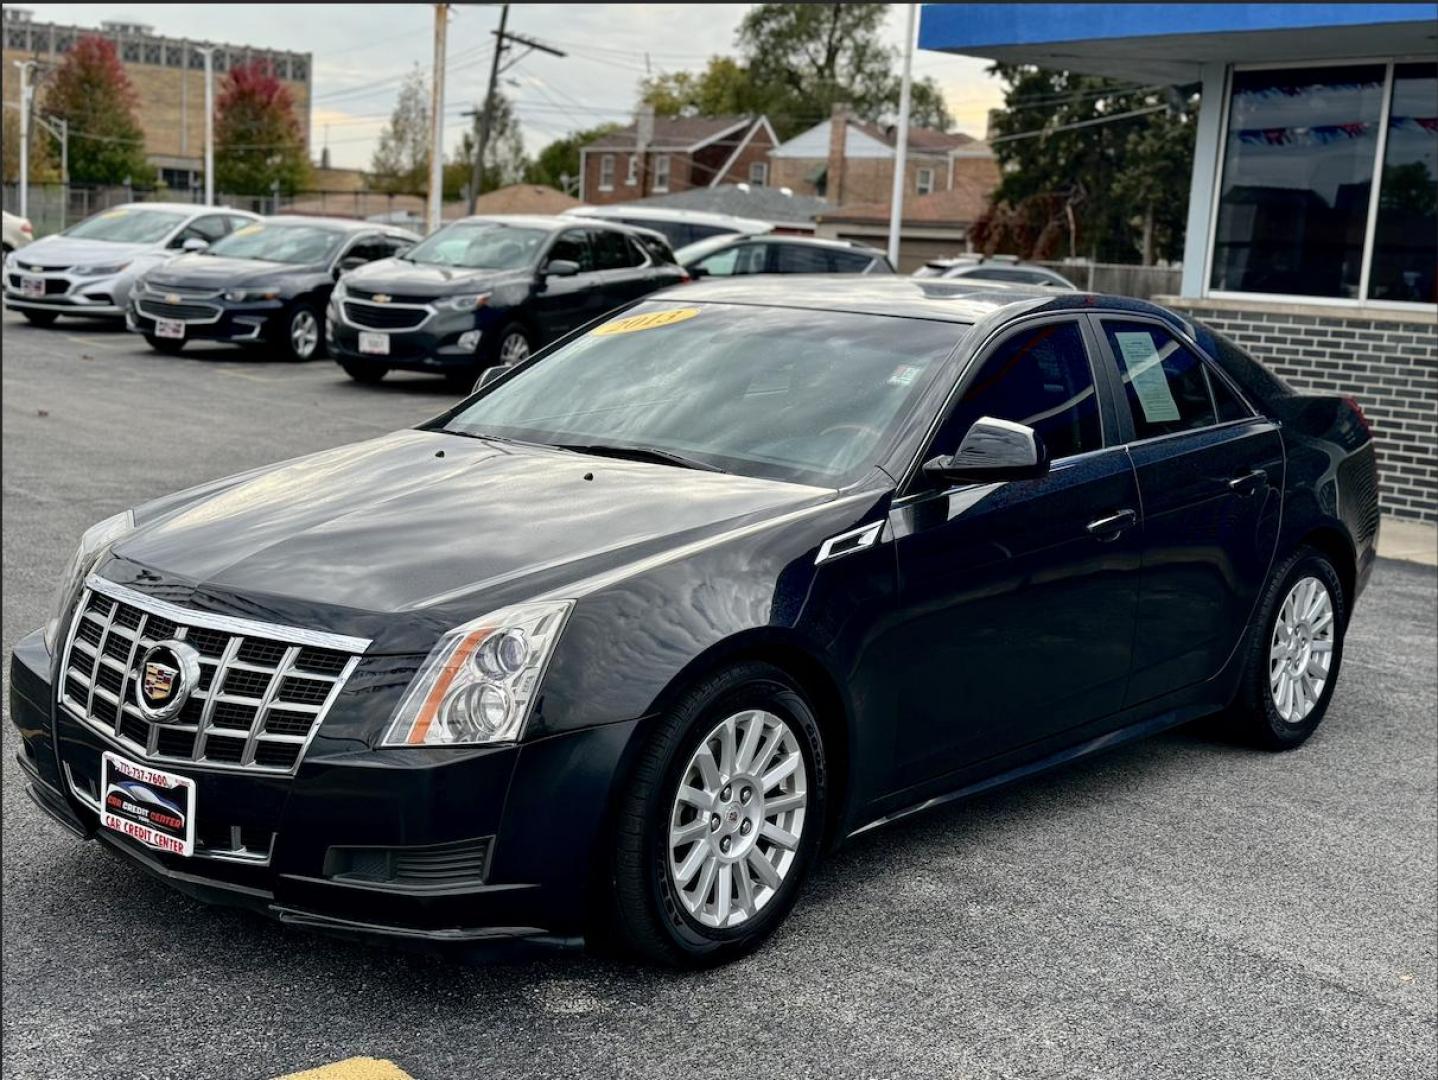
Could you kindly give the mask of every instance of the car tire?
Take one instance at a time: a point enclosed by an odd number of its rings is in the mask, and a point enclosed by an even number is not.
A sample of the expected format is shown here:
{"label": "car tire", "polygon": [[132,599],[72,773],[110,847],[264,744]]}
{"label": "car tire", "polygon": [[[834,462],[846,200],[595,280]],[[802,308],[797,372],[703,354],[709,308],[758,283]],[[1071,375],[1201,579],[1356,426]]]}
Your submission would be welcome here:
{"label": "car tire", "polygon": [[[688,690],[656,721],[625,784],[617,812],[609,879],[610,924],[598,936],[630,953],[662,965],[685,968],[706,967],[734,960],[757,948],[787,914],[820,847],[825,824],[827,777],[822,735],[813,710],[794,681],[772,665],[749,662],[714,673]],[[773,784],[755,778],[780,773],[779,762],[793,770]],[[697,794],[713,800],[705,811],[688,801]],[[728,727],[733,732],[728,751],[721,730]],[[678,838],[697,830],[698,838],[685,841]]]}
{"label": "car tire", "polygon": [[282,346],[287,359],[297,362],[304,362],[323,357],[325,353],[325,334],[323,317],[310,304],[300,303],[292,307],[285,320]]}
{"label": "car tire", "polygon": [[362,384],[370,385],[379,383],[388,373],[390,368],[378,365],[344,363],[340,365],[350,378]]}
{"label": "car tire", "polygon": [[1332,698],[1340,669],[1348,615],[1342,580],[1327,557],[1311,547],[1301,547],[1276,567],[1263,593],[1245,645],[1247,660],[1239,691],[1227,718],[1232,732],[1243,741],[1266,750],[1279,751],[1300,747],[1321,724]]}
{"label": "car tire", "polygon": [[32,324],[39,327],[47,327],[53,325],[58,317],[58,313],[46,311],[41,311],[30,309],[21,309],[22,316]]}
{"label": "car tire", "polygon": [[186,343],[183,339],[160,338],[153,334],[148,333],[143,336],[151,348],[159,352],[170,355],[180,354]]}
{"label": "car tire", "polygon": [[522,324],[515,322],[506,325],[495,339],[495,347],[491,363],[510,366],[524,362],[534,350],[530,333]]}

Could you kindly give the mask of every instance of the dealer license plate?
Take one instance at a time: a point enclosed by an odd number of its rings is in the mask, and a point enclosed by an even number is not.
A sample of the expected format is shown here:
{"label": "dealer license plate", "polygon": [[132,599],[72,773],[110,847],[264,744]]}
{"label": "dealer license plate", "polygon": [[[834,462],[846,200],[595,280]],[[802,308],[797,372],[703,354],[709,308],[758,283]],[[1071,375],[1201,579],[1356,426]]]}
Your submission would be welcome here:
{"label": "dealer license plate", "polygon": [[155,324],[155,335],[160,338],[181,339],[185,338],[185,324],[182,320],[164,319],[156,319]]}
{"label": "dealer license plate", "polygon": [[23,275],[20,280],[21,295],[28,298],[36,298],[45,296],[45,278],[32,275]]}
{"label": "dealer license plate", "polygon": [[359,352],[366,354],[385,355],[390,354],[390,342],[389,335],[381,333],[360,332],[358,344]]}
{"label": "dealer license plate", "polygon": [[103,751],[101,763],[101,782],[102,802],[100,819],[103,826],[128,836],[147,846],[182,856],[191,856],[194,850],[195,783],[193,779],[132,762],[110,751]]}

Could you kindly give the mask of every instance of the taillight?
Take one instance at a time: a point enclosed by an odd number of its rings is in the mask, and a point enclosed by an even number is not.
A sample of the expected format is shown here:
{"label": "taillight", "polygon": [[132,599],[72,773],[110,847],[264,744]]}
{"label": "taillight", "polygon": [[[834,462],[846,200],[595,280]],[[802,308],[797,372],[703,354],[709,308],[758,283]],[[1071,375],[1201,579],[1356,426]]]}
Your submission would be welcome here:
{"label": "taillight", "polygon": [[1366,432],[1371,435],[1372,433],[1372,427],[1358,400],[1355,397],[1349,396],[1344,398],[1345,402],[1355,414]]}
{"label": "taillight", "polygon": [[27,220],[20,223],[19,230],[23,233],[28,235],[33,233],[32,224]]}

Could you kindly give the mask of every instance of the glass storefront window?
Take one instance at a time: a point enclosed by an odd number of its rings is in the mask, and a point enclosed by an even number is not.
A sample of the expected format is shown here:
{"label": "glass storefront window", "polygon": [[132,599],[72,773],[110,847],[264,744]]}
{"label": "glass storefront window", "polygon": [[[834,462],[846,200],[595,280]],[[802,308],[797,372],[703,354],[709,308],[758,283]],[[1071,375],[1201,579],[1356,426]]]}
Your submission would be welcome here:
{"label": "glass storefront window", "polygon": [[1386,71],[1384,63],[1234,72],[1211,279],[1214,290],[1358,299]]}
{"label": "glass storefront window", "polygon": [[1438,304],[1438,172],[1438,63],[1400,63],[1395,66],[1392,96],[1381,180],[1369,288],[1370,299]]}

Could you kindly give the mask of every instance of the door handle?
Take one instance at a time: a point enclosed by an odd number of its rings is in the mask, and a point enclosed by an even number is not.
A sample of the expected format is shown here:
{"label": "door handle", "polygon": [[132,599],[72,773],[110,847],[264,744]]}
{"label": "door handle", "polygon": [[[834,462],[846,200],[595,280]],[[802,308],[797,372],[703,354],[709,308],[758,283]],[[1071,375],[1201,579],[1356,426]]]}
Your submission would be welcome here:
{"label": "door handle", "polygon": [[1267,474],[1266,470],[1259,468],[1237,475],[1228,481],[1228,487],[1241,496],[1246,496],[1252,494],[1259,489],[1267,479]]}
{"label": "door handle", "polygon": [[1115,539],[1124,531],[1137,523],[1137,512],[1132,509],[1125,509],[1093,521],[1086,526],[1088,532],[1103,541]]}

